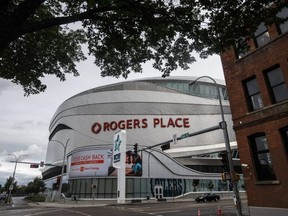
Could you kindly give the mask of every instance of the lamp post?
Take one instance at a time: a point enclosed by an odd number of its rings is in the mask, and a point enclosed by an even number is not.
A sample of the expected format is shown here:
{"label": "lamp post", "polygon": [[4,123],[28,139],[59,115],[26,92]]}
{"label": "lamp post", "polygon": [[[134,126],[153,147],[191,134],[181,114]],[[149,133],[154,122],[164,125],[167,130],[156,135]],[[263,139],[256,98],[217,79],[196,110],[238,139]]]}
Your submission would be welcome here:
{"label": "lamp post", "polygon": [[228,161],[229,165],[231,180],[233,186],[233,190],[234,196],[236,200],[237,216],[242,216],[241,202],[237,185],[235,178],[235,172],[232,158],[231,154],[231,150],[227,128],[227,124],[225,120],[221,96],[218,84],[212,77],[208,76],[203,76],[199,77],[187,85],[192,85],[196,83],[199,79],[206,78],[211,79],[214,84],[217,90],[218,98],[219,96],[219,101],[221,112],[221,120],[222,120],[219,124],[220,128],[223,130],[223,134],[225,143],[225,147],[227,152]]}
{"label": "lamp post", "polygon": [[9,187],[8,202],[11,203],[11,192],[12,194],[14,180],[17,166],[17,164],[20,158],[24,156],[28,156],[26,155],[21,155],[17,157],[15,154],[7,154],[15,157],[15,164],[13,173],[11,185]]}
{"label": "lamp post", "polygon": [[61,197],[61,193],[62,187],[63,177],[65,164],[66,154],[67,146],[70,140],[70,137],[66,142],[65,146],[62,142],[61,142],[57,140],[52,140],[50,141],[54,141],[62,145],[64,149],[63,160],[60,179],[59,185],[60,183],[59,188],[59,200]]}

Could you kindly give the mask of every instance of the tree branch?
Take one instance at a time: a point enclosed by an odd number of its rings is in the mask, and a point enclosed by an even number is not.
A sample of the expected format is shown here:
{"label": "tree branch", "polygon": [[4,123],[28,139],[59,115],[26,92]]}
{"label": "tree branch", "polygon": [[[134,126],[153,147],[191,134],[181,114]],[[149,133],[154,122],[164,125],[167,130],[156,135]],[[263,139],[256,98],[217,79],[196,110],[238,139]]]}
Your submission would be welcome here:
{"label": "tree branch", "polygon": [[97,15],[97,14],[110,11],[117,8],[114,8],[110,6],[111,7],[103,7],[100,9],[95,9],[91,10],[78,14],[77,14],[70,16],[57,17],[53,18],[49,18],[42,20],[38,22],[30,23],[25,24],[22,26],[17,30],[17,34],[20,35],[37,31],[51,27],[56,26],[67,24],[88,19],[97,19],[99,20],[103,18],[99,15]]}

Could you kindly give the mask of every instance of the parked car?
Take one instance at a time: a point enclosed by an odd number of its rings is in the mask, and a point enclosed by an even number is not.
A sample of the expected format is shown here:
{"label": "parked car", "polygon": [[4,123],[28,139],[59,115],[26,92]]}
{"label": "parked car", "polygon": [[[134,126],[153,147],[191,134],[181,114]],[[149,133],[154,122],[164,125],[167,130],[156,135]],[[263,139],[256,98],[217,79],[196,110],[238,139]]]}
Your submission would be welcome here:
{"label": "parked car", "polygon": [[216,194],[212,193],[207,193],[203,194],[195,198],[195,201],[198,202],[208,202],[206,201],[210,202],[213,201],[213,200],[217,202],[219,199],[220,201],[220,196]]}

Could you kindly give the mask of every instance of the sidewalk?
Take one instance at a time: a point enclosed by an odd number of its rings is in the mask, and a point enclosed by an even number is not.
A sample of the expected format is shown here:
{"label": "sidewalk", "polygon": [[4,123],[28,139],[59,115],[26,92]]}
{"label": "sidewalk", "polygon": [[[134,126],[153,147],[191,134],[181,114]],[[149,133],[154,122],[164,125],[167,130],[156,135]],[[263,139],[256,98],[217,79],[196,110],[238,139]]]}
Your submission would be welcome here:
{"label": "sidewalk", "polygon": [[192,201],[192,200],[188,199],[182,200],[178,199],[172,200],[174,199],[169,199],[161,201],[159,201],[155,199],[148,199],[150,200],[144,199],[138,199],[126,200],[125,203],[117,203],[117,199],[97,199],[93,200],[89,199],[85,200],[86,199],[76,200],[76,201],[69,199],[62,199],[57,201],[49,202],[50,201],[44,202],[29,202],[28,206],[55,207],[72,207],[79,206],[83,207],[92,206],[97,206],[116,205],[125,205],[129,204],[152,203],[171,202],[183,202]]}

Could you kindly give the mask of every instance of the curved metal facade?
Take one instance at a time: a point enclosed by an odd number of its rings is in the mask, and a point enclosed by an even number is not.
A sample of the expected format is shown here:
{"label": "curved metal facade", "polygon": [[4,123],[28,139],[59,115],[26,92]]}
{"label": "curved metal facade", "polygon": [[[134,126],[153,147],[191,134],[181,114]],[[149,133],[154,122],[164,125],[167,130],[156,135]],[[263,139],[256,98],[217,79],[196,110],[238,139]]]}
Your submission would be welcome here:
{"label": "curved metal facade", "polygon": [[[78,94],[68,99],[61,104],[53,117],[49,128],[50,134],[46,157],[46,163],[50,163],[56,165],[62,165],[63,159],[63,147],[69,138],[66,154],[70,155],[74,152],[87,147],[110,147],[112,144],[114,133],[121,129],[127,130],[127,146],[133,146],[134,143],[138,143],[140,148],[151,146],[172,139],[173,134],[180,136],[183,134],[196,132],[219,124],[221,120],[221,116],[218,97],[214,84],[209,81],[204,80],[195,88],[189,85],[195,78],[193,77],[171,77],[163,79],[155,78],[138,80],[119,83],[96,88]],[[224,144],[223,134],[221,130],[220,130],[197,136],[179,140],[176,145],[171,144],[171,149],[166,152],[175,157],[188,157],[194,154],[195,147],[199,147],[203,146],[213,148],[218,144]],[[232,124],[229,104],[227,100],[223,100],[223,105],[225,117],[227,122],[230,141],[235,142],[235,137],[232,128]],[[222,93],[221,97],[225,98],[225,86],[223,81],[217,81]],[[48,173],[49,167],[45,167],[43,174],[45,180],[45,173]]]}

